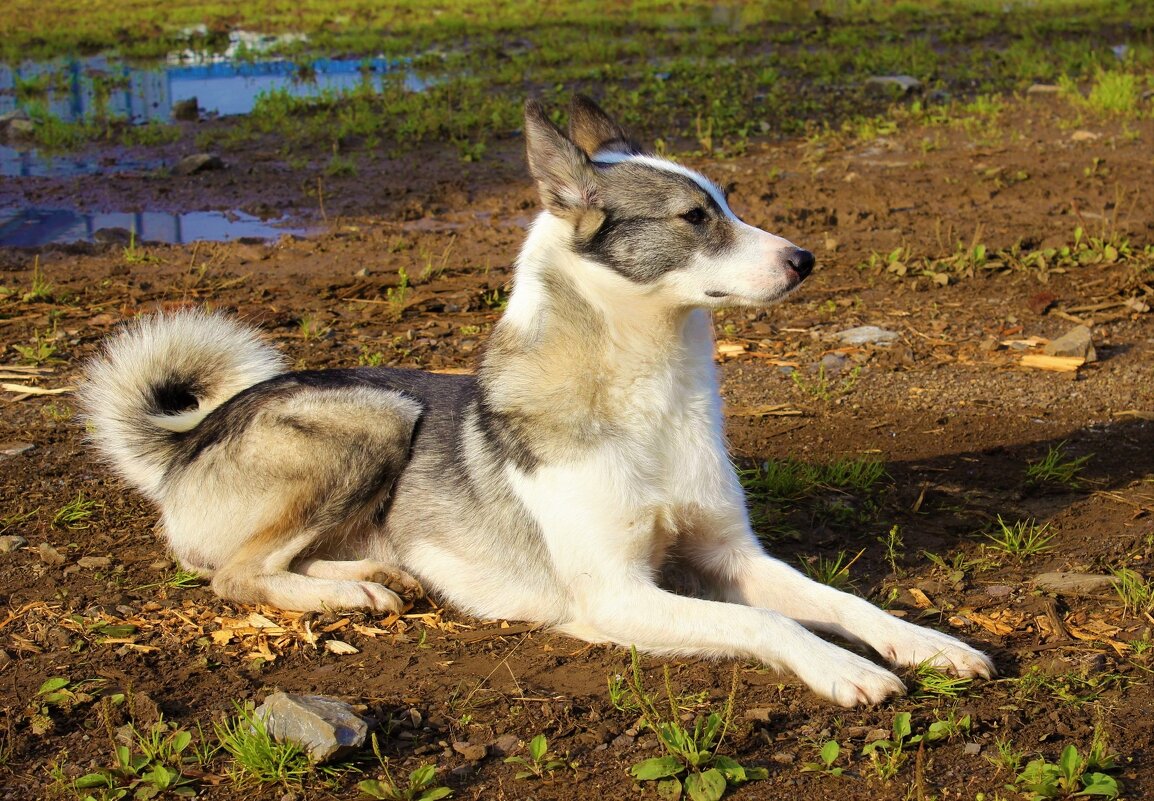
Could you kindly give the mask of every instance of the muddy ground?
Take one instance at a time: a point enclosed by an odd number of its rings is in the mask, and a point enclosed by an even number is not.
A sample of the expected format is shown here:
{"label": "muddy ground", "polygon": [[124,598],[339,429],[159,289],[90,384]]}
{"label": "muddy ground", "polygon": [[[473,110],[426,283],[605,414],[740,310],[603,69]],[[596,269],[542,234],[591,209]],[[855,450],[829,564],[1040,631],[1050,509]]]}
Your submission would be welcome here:
{"label": "muddy ground", "polygon": [[[726,355],[720,363],[733,455],[743,467],[783,458],[824,463],[839,457],[882,459],[888,475],[866,498],[832,492],[757,509],[769,547],[792,563],[862,553],[849,571],[856,591],[879,601],[896,589],[893,612],[956,634],[993,654],[1003,678],[975,684],[957,700],[904,698],[873,709],[843,711],[753,664],[738,665],[734,721],[721,751],[770,774],[731,793],[737,799],[829,797],[839,799],[1016,797],[1013,772],[992,762],[999,741],[1054,761],[1067,743],[1085,752],[1096,728],[1108,736],[1125,798],[1154,796],[1150,610],[1125,608],[1110,586],[1056,593],[1036,588],[1033,578],[1049,571],[1100,573],[1127,566],[1146,576],[1154,549],[1154,314],[1154,260],[1139,253],[1154,242],[1152,121],[1085,120],[1051,95],[1013,100],[999,117],[977,125],[908,125],[887,137],[755,143],[741,157],[684,159],[726,185],[737,213],[814,251],[820,264],[801,292],[776,309],[716,316]],[[398,776],[428,761],[461,799],[655,798],[627,774],[630,765],[662,752],[635,712],[613,706],[606,684],[628,667],[628,654],[512,623],[475,620],[421,601],[401,620],[356,614],[301,616],[222,603],[205,586],[169,587],[174,571],[153,531],[155,511],[92,458],[69,396],[5,391],[0,402],[0,519],[27,544],[0,556],[0,800],[73,795],[69,780],[113,763],[113,746],[128,721],[144,728],[160,717],[212,739],[212,723],[277,689],[340,696],[389,724],[380,746]],[[189,303],[229,309],[257,323],[303,367],[376,363],[467,370],[503,304],[513,259],[537,205],[514,137],[499,143],[476,165],[435,149],[392,159],[362,155],[356,175],[336,178],[289,168],[269,141],[223,153],[226,169],[185,177],[123,173],[111,177],[3,182],[0,204],[183,210],[237,209],[307,221],[316,233],[277,241],[128,246],[113,233],[102,243],[0,253],[0,358],[5,382],[54,389],[76,384],[83,361],[126,316]],[[958,242],[1030,251],[1072,244],[1079,226],[1089,236],[1129,241],[1130,253],[1060,270],[979,269],[940,287],[933,279],[862,264],[904,245],[915,257],[952,255]],[[359,798],[355,783],[380,771],[367,750],[339,771],[315,773],[301,784],[241,785],[220,753],[188,768],[203,799]],[[913,750],[888,779],[860,750],[901,711],[911,711],[916,732],[952,712],[972,718],[969,732]],[[642,659],[654,691],[666,663],[687,717],[724,704],[734,665]],[[1082,321],[1092,329],[1098,360],[1068,374],[1022,367],[1023,343],[1055,338]],[[559,768],[545,780],[519,779],[502,758],[541,732],[577,769]],[[998,518],[1049,524],[1050,550],[1020,559],[987,547]],[[1061,444],[1065,458],[1089,456],[1076,485],[1027,483],[1026,466]],[[890,346],[842,346],[833,333],[872,324],[900,335]],[[841,743],[843,776],[801,771],[829,738]],[[36,691],[53,677],[68,678],[71,695],[49,703]],[[97,505],[70,523],[56,514],[79,495]],[[881,540],[896,524],[903,540],[890,564]],[[39,348],[39,373],[17,371],[35,360],[15,347]],[[193,130],[169,155],[190,152]]]}

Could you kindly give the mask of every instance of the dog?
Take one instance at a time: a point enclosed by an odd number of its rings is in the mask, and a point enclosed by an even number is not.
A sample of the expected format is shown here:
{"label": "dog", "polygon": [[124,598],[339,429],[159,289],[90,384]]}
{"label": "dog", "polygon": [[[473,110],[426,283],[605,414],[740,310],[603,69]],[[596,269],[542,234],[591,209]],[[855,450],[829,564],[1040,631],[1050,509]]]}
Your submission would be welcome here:
{"label": "dog", "polygon": [[[592,100],[576,97],[567,134],[552,123],[540,103],[525,103],[524,134],[528,166],[543,205],[517,260],[511,296],[473,375],[446,375],[383,367],[287,372],[283,359],[252,330],[224,316],[188,311],[142,318],[111,339],[89,367],[80,397],[95,445],[119,473],[158,505],[167,546],[184,567],[208,577],[222,598],[298,610],[347,609],[394,612],[423,588],[475,617],[538,621],[589,642],[612,642],[656,654],[750,659],[797,675],[812,691],[840,705],[874,704],[905,689],[894,673],[811,632],[825,632],[868,647],[896,667],[929,663],[964,676],[992,676],[992,660],[953,637],[900,620],[855,596],[824,586],[766,554],[751,528],[743,492],[725,445],[710,309],[726,306],[765,307],[793,293],[815,266],[811,253],[737,219],[719,186],[683,165],[648,154]],[[704,597],[675,594],[658,583],[670,562],[692,574]]]}

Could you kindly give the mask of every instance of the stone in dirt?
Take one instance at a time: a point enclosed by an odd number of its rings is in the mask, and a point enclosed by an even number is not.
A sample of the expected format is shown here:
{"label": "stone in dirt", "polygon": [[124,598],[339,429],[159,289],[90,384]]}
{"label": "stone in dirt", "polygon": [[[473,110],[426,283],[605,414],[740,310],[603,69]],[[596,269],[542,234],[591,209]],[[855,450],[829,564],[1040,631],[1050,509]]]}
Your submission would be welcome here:
{"label": "stone in dirt", "polygon": [[186,176],[206,171],[223,169],[225,165],[222,159],[217,154],[201,153],[184,157],[172,167],[173,174],[179,176]]}
{"label": "stone in dirt", "polygon": [[0,444],[0,457],[8,457],[20,455],[35,449],[36,446],[32,443],[17,441],[10,441]]}
{"label": "stone in dirt", "polygon": [[1044,347],[1043,354],[1050,356],[1073,357],[1084,358],[1087,363],[1097,360],[1096,353],[1092,340],[1091,330],[1083,324],[1075,327],[1057,339],[1052,341]]}
{"label": "stone in dirt", "polygon": [[482,744],[477,744],[466,741],[457,741],[452,743],[453,750],[460,754],[469,761],[474,762],[482,760],[487,754],[487,747]]}
{"label": "stone in dirt", "polygon": [[1033,582],[1036,588],[1055,593],[1092,593],[1108,589],[1112,586],[1113,578],[1107,575],[1069,572],[1049,572],[1034,577]]}
{"label": "stone in dirt", "polygon": [[887,345],[897,340],[900,335],[896,332],[884,329],[877,326],[860,326],[851,329],[847,329],[836,333],[835,337],[844,344],[853,346],[868,345]]}
{"label": "stone in dirt", "polygon": [[893,76],[877,76],[869,78],[866,82],[867,87],[884,90],[895,88],[904,94],[907,94],[922,90],[922,84],[919,80],[911,76],[905,75],[897,75]]}
{"label": "stone in dirt", "polygon": [[45,542],[40,544],[39,549],[39,554],[43,563],[51,567],[61,566],[66,560],[64,556],[54,547]]}
{"label": "stone in dirt", "polygon": [[16,535],[5,535],[0,537],[0,553],[9,553],[17,550],[27,545],[27,540],[23,537]]}
{"label": "stone in dirt", "polygon": [[275,740],[291,742],[305,750],[314,764],[340,758],[361,747],[365,742],[368,732],[368,723],[356,713],[351,705],[337,699],[316,695],[300,695],[277,692],[268,696],[263,704],[253,713],[263,721],[269,733]]}

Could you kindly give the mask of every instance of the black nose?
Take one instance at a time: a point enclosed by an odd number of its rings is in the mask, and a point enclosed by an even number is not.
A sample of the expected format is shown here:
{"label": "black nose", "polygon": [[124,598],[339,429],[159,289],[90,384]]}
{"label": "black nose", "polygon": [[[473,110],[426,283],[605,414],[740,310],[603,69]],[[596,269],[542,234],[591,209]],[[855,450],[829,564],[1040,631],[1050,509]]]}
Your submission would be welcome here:
{"label": "black nose", "polygon": [[797,273],[800,279],[804,279],[811,273],[815,263],[815,258],[811,252],[796,247],[789,255],[786,260],[788,265]]}

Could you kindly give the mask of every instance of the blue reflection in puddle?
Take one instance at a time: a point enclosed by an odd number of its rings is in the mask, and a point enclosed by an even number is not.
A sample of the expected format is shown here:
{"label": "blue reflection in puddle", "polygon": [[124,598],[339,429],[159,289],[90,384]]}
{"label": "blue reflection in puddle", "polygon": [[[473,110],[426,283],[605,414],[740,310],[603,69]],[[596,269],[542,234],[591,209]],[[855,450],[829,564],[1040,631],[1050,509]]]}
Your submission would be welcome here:
{"label": "blue reflection in puddle", "polygon": [[[224,54],[210,55],[187,52],[170,55],[168,63],[130,63],[104,55],[16,64],[0,64],[0,115],[34,105],[66,122],[77,122],[101,114],[139,124],[172,122],[174,105],[195,98],[202,114],[229,116],[250,113],[260,95],[276,91],[296,97],[311,97],[348,92],[361,87],[376,92],[398,82],[408,91],[421,92],[433,82],[408,69],[408,61],[382,58],[251,59],[260,46],[241,38]],[[132,164],[102,165],[99,160],[37,154],[35,149],[0,145],[0,175],[19,177],[61,177],[136,169]],[[18,87],[24,87],[25,98],[19,97]],[[42,87],[40,92],[28,91],[30,86]]]}
{"label": "blue reflection in puddle", "polygon": [[305,228],[284,226],[281,221],[265,221],[241,212],[193,212],[174,214],[161,212],[83,213],[69,210],[32,208],[28,209],[0,209],[0,246],[17,247],[37,247],[55,243],[90,242],[95,240],[98,230],[113,229],[130,232],[138,242],[152,241],[178,244],[201,240],[224,241],[246,238],[270,240],[285,234],[304,234]]}

